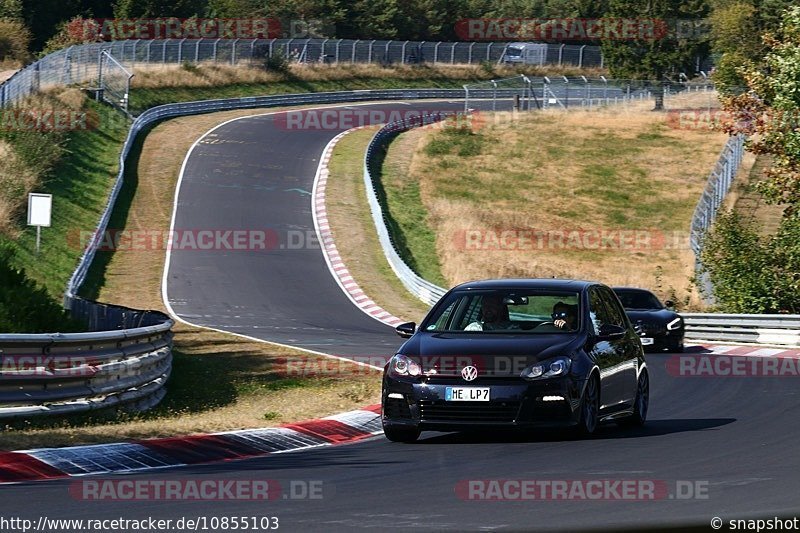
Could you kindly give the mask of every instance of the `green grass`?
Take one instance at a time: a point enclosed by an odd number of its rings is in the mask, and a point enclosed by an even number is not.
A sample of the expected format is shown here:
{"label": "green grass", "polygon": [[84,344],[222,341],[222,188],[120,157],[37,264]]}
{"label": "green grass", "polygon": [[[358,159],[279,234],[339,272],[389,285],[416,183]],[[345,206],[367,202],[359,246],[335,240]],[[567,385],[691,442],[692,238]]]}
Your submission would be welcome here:
{"label": "green grass", "polygon": [[99,128],[72,132],[67,140],[65,153],[52,175],[37,192],[53,194],[52,226],[48,228],[42,228],[41,249],[37,256],[35,248],[36,235],[35,228],[27,228],[16,242],[17,254],[15,265],[25,269],[28,276],[47,289],[55,299],[59,299],[82,252],[81,243],[81,232],[92,232],[96,227],[117,173],[119,153],[129,125],[115,111],[90,101],[88,107],[99,114]]}
{"label": "green grass", "polygon": [[[436,232],[428,223],[428,213],[422,201],[419,182],[408,179],[407,173],[411,158],[403,157],[404,149],[397,140],[402,137],[396,137],[389,146],[378,176],[373,174],[379,199],[383,206],[387,225],[400,255],[409,266],[422,278],[441,286],[448,286],[441,272],[441,266],[436,250]],[[450,134],[445,139],[456,138],[455,142],[441,143],[443,150],[458,150],[467,145],[471,151],[479,145],[468,140],[466,135]]]}

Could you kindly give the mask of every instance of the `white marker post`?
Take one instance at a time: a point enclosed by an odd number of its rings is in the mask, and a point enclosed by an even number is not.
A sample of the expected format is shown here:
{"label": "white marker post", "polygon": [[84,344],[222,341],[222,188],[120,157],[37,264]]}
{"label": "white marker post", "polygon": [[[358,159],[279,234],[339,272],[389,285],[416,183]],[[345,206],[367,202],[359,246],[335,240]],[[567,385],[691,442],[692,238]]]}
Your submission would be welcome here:
{"label": "white marker post", "polygon": [[41,227],[50,227],[51,223],[52,201],[52,194],[30,193],[28,204],[28,226],[36,226],[37,230],[36,247],[36,253],[38,254],[40,249]]}

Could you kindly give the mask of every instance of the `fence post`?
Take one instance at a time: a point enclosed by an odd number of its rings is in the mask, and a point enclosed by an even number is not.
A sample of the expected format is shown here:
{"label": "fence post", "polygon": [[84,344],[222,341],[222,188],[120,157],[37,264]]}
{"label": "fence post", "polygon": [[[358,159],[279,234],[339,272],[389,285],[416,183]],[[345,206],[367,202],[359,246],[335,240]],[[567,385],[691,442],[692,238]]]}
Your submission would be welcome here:
{"label": "fence post", "polygon": [[373,51],[373,47],[376,40],[373,39],[370,43],[369,47],[368,56],[368,64],[372,64]]}
{"label": "fence post", "polygon": [[561,66],[562,64],[562,60],[563,50],[565,46],[565,44],[561,44],[559,48],[558,59],[558,65]]}
{"label": "fence post", "polygon": [[[65,61],[64,84],[68,86],[71,82],[72,60],[72,51],[75,46],[71,46],[66,50]],[[2,102],[0,102],[0,107],[2,106]]]}
{"label": "fence post", "polygon": [[441,41],[438,41],[435,46],[434,49],[434,63],[435,65],[438,61],[438,49],[441,44]]}
{"label": "fence post", "polygon": [[218,38],[214,41],[213,48],[213,59],[215,63],[218,62],[218,43],[222,39]]}
{"label": "fence post", "polygon": [[587,45],[582,45],[579,50],[579,55],[578,68],[582,68],[583,59],[584,53],[584,49],[585,49]]}
{"label": "fence post", "polygon": [[454,64],[455,50],[458,43],[454,42],[452,45],[451,50],[451,56],[450,63],[451,65]]}
{"label": "fence post", "polygon": [[406,62],[406,48],[409,41],[407,40],[403,43],[401,53],[402,55],[401,60],[401,64],[405,64]]}
{"label": "fence post", "polygon": [[389,63],[389,50],[390,44],[394,41],[390,40],[386,42],[384,53],[384,63]]}
{"label": "fence post", "polygon": [[472,64],[473,54],[473,47],[474,47],[476,43],[474,42],[470,44],[468,51],[468,64]]}
{"label": "fence post", "polygon": [[489,43],[487,47],[486,56],[486,60],[487,62],[490,61],[491,57],[490,52],[491,52],[491,48],[493,44],[494,43]]}
{"label": "fence post", "polygon": [[465,101],[464,112],[466,115],[469,111],[469,86],[465,84],[463,87],[465,91]]}
{"label": "fence post", "polygon": [[183,38],[179,43],[177,63],[180,64],[182,63],[183,53],[183,45],[187,38]]}
{"label": "fence post", "polygon": [[238,43],[240,39],[238,38],[233,41],[232,45],[231,60],[231,64],[232,66],[236,64],[236,48]]}
{"label": "fence post", "polygon": [[361,41],[359,40],[355,40],[352,45],[351,60],[351,64],[354,64],[356,59],[356,54],[357,44]]}
{"label": "fence post", "polygon": [[569,79],[565,76],[563,76],[563,77],[565,84],[565,108],[569,108]]}
{"label": "fence post", "polygon": [[491,80],[491,83],[493,87],[493,97],[492,108],[493,112],[496,111],[497,90],[497,84],[495,80]]}

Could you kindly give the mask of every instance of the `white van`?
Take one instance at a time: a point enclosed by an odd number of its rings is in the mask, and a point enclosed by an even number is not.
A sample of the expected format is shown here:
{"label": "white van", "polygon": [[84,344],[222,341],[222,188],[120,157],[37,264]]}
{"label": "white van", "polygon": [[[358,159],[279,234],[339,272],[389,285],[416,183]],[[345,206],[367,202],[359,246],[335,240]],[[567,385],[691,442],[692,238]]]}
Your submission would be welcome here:
{"label": "white van", "polygon": [[502,62],[511,64],[516,63],[527,64],[544,65],[546,61],[547,49],[547,44],[539,43],[535,43],[515,42],[508,45],[501,60]]}

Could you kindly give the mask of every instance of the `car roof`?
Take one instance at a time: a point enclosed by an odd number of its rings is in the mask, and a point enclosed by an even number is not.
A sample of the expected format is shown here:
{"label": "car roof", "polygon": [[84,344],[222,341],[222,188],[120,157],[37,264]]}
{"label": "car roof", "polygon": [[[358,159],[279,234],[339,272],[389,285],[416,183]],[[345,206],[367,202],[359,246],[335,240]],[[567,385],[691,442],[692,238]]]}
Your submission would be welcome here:
{"label": "car roof", "polygon": [[653,294],[651,290],[635,287],[620,286],[618,287],[612,287],[612,290],[617,291],[633,291],[644,292],[648,293]]}
{"label": "car roof", "polygon": [[581,291],[598,283],[580,280],[559,279],[547,278],[543,279],[529,278],[518,278],[516,279],[491,279],[466,282],[454,287],[454,289],[465,290],[492,289],[531,289],[529,288],[556,290]]}

